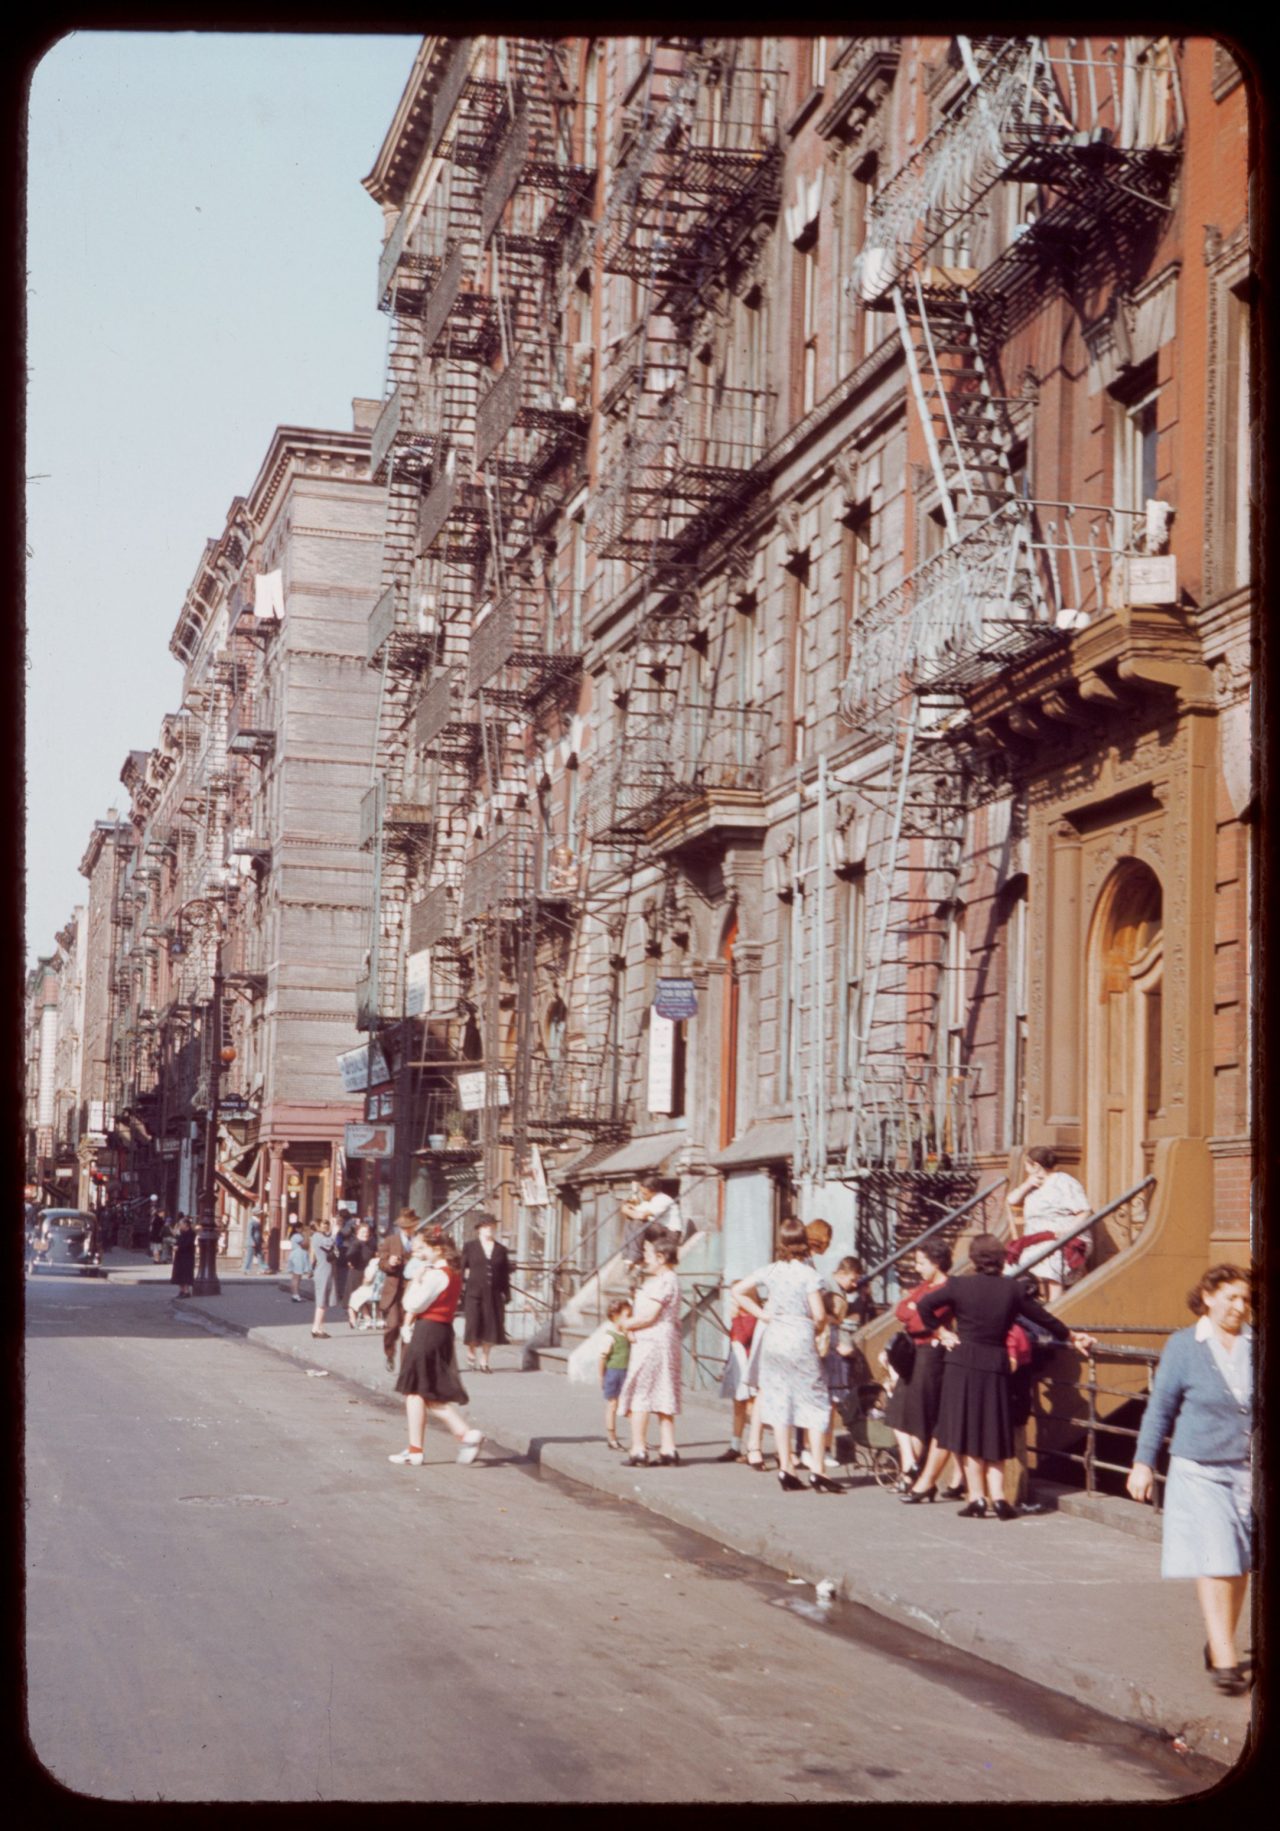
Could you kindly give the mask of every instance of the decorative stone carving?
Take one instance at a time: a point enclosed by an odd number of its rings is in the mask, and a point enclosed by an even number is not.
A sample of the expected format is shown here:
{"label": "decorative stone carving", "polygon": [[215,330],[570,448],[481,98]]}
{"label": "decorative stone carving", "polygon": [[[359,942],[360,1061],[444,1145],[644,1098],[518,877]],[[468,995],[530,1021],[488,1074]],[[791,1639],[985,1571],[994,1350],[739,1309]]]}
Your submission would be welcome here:
{"label": "decorative stone carving", "polygon": [[778,523],[782,530],[788,552],[794,555],[803,551],[802,532],[803,516],[799,505],[793,501],[788,501],[779,505],[777,512]]}

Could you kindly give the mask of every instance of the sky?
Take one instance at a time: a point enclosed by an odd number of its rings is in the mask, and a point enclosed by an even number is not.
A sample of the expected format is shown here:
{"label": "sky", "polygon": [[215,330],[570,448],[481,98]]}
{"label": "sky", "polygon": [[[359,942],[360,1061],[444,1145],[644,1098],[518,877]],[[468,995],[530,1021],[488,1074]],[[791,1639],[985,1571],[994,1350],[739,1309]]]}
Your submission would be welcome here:
{"label": "sky", "polygon": [[277,423],[348,429],[353,397],[382,397],[388,324],[375,302],[382,213],[359,183],[373,164],[421,42],[414,36],[84,32],[60,40],[36,67],[30,87],[28,137],[26,960],[47,952],[88,886],[77,870],[95,819],[128,805],[118,774],[128,752],[156,744],[161,718],[180,703],[182,673],[167,644],[207,539],[222,532],[230,500],[250,489]]}

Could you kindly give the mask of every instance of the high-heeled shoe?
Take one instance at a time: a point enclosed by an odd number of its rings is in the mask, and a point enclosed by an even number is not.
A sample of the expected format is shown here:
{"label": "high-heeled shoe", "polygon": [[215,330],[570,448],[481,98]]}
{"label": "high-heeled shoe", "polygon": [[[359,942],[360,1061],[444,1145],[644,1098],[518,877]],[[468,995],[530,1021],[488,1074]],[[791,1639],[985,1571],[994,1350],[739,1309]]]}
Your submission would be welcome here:
{"label": "high-heeled shoe", "polygon": [[678,1451],[670,1453],[659,1453],[658,1461],[661,1466],[680,1466],[681,1460]]}
{"label": "high-heeled shoe", "polygon": [[1242,1695],[1249,1687],[1249,1681],[1243,1669],[1239,1664],[1228,1667],[1217,1667],[1213,1665],[1209,1647],[1207,1642],[1203,1649],[1204,1664],[1216,1689],[1225,1695]]}
{"label": "high-heeled shoe", "polygon": [[641,1455],[630,1453],[624,1459],[624,1466],[643,1467],[650,1466],[650,1459],[647,1452]]}
{"label": "high-heeled shoe", "polygon": [[746,1463],[748,1467],[757,1472],[764,1472],[766,1467],[764,1455],[758,1451],[749,1451],[746,1456]]}
{"label": "high-heeled shoe", "polygon": [[821,1493],[840,1493],[839,1485],[823,1474],[811,1473],[809,1485],[813,1491]]}
{"label": "high-heeled shoe", "polygon": [[903,1504],[919,1504],[926,1501],[931,1503],[936,1500],[938,1491],[935,1484],[924,1490],[909,1489],[899,1497]]}
{"label": "high-heeled shoe", "polygon": [[783,1491],[791,1492],[800,1490],[804,1485],[798,1478],[785,1470],[779,1469],[778,1474],[779,1483]]}
{"label": "high-heeled shoe", "polygon": [[959,1501],[964,1497],[966,1490],[963,1482],[956,1483],[939,1489],[939,1495],[942,1500],[950,1502]]}
{"label": "high-heeled shoe", "polygon": [[904,1470],[897,1483],[894,1484],[897,1492],[905,1492],[910,1489],[919,1478],[922,1471],[921,1465],[918,1464],[908,1469]]}
{"label": "high-heeled shoe", "polygon": [[1017,1515],[1015,1507],[1002,1498],[993,1503],[995,1516],[998,1520],[1005,1521],[1014,1519]]}
{"label": "high-heeled shoe", "polygon": [[964,1507],[960,1508],[957,1517],[968,1518],[984,1518],[988,1516],[985,1499],[975,1499],[969,1501]]}

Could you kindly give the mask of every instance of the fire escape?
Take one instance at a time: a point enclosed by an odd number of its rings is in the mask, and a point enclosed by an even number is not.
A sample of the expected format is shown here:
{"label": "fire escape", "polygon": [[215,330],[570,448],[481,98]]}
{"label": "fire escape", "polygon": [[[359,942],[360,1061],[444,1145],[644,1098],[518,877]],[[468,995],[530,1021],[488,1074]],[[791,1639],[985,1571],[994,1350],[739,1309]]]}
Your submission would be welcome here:
{"label": "fire escape", "polygon": [[890,759],[875,780],[859,787],[869,813],[866,978],[856,1054],[848,1085],[844,1174],[863,1178],[888,1215],[949,1205],[973,1159],[973,1070],[944,1060],[938,1047],[948,911],[959,879],[968,787],[959,749],[942,740],[964,708],[963,693],[1022,656],[1063,641],[1080,620],[1107,610],[1123,575],[1117,562],[1149,539],[1144,517],[1112,505],[1032,500],[1014,474],[1016,400],[1001,378],[1000,347],[1046,289],[1103,245],[1121,253],[1148,232],[1164,211],[1179,156],[1183,111],[1169,41],[1098,48],[1092,39],[956,39],[967,86],[930,135],[876,195],[852,280],[866,307],[894,313],[944,532],[941,549],[869,608],[855,630],[842,704],[845,717]]}

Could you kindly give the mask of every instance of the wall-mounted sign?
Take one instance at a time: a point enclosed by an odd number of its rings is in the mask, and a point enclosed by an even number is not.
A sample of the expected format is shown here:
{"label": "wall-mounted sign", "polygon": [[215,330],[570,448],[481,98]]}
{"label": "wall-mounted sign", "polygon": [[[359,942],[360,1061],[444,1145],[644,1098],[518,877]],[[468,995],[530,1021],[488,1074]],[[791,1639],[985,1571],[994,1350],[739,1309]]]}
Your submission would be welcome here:
{"label": "wall-mounted sign", "polygon": [[1178,602],[1177,563],[1174,555],[1156,555],[1152,556],[1127,556],[1128,601],[1132,606],[1148,607],[1174,605]]}
{"label": "wall-mounted sign", "polygon": [[[344,1053],[337,1058],[345,1092],[350,1093],[362,1091],[370,1085],[390,1080],[390,1074],[380,1045],[375,1042],[371,1048],[364,1046]],[[369,1067],[372,1056],[372,1075]]]}
{"label": "wall-mounted sign", "polygon": [[673,1021],[660,1014],[655,1006],[650,1015],[648,1050],[647,1105],[649,1113],[670,1115],[672,1108],[675,1026]]}
{"label": "wall-mounted sign", "polygon": [[[486,1096],[486,1071],[480,1071],[458,1074],[456,1080],[459,1108],[464,1111],[479,1110],[490,1104]],[[508,1077],[504,1072],[496,1076],[496,1099],[491,1103],[499,1108],[510,1107],[510,1095]]]}
{"label": "wall-mounted sign", "polygon": [[382,1159],[393,1157],[395,1146],[395,1129],[393,1124],[360,1124],[348,1123],[345,1128],[345,1150],[347,1157]]}
{"label": "wall-mounted sign", "polygon": [[156,1147],[159,1154],[166,1157],[179,1154],[181,1147],[181,1141],[173,1138],[165,1138],[157,1141]]}
{"label": "wall-mounted sign", "polygon": [[653,1009],[660,1017],[673,1021],[679,1021],[694,1017],[697,1013],[697,1001],[694,981],[689,978],[659,978],[657,982]]}
{"label": "wall-mounted sign", "polygon": [[366,1093],[364,1103],[364,1116],[366,1122],[371,1123],[393,1119],[395,1110],[395,1096],[393,1087],[380,1088]]}

